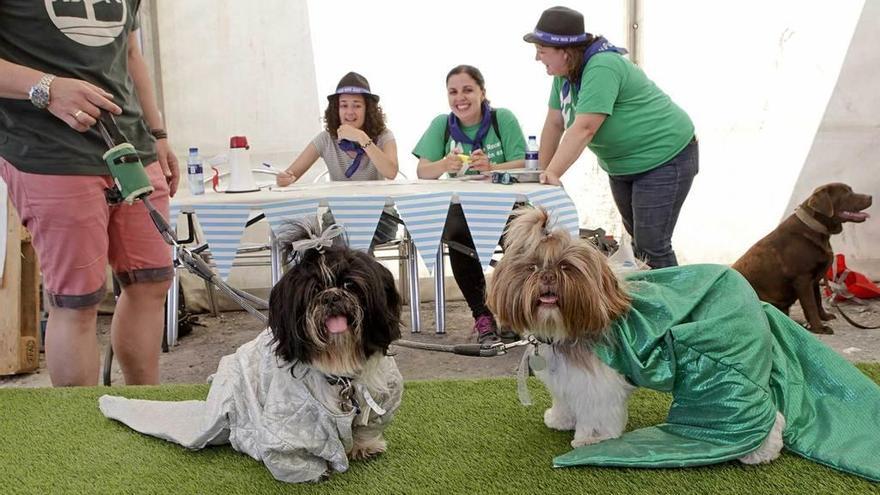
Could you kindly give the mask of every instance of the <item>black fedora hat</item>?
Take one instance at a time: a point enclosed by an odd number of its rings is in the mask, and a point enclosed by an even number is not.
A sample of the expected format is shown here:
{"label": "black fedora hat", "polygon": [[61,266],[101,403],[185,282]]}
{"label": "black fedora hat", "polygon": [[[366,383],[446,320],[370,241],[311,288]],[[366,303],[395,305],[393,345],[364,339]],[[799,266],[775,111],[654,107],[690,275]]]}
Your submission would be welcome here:
{"label": "black fedora hat", "polygon": [[327,97],[329,99],[335,95],[346,94],[359,94],[373,98],[377,103],[379,100],[379,96],[375,94],[371,93],[369,83],[365,77],[355,72],[349,72],[340,79],[335,92]]}
{"label": "black fedora hat", "polygon": [[559,47],[577,45],[584,45],[588,41],[589,35],[585,32],[583,15],[579,12],[566,7],[556,6],[543,11],[534,30],[522,37],[526,42],[549,46]]}

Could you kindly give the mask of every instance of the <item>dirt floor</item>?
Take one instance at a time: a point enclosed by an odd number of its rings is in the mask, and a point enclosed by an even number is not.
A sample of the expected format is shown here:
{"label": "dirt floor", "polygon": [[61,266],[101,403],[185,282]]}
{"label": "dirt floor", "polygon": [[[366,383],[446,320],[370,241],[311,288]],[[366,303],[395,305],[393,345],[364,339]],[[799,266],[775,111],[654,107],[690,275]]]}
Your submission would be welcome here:
{"label": "dirt floor", "polygon": [[[251,316],[243,312],[228,312],[219,317],[200,315],[198,320],[205,326],[196,326],[192,334],[183,338],[168,352],[161,355],[162,383],[203,383],[214,372],[221,357],[234,352],[237,347],[253,338],[261,329],[261,325]],[[412,349],[395,346],[397,363],[405,379],[475,378],[501,376],[513,376],[523,353],[517,348],[505,356],[486,358],[459,356],[453,354]],[[471,332],[473,321],[464,302],[448,302],[446,317],[447,334],[435,334],[433,305],[429,303],[421,306],[422,332],[416,335],[404,329],[404,339],[440,344],[450,344],[475,342]],[[880,330],[864,330],[853,327],[839,317],[829,325],[835,330],[835,335],[821,335],[821,339],[852,362],[880,362]],[[51,385],[43,360],[39,372],[0,378],[0,387],[43,387]],[[868,326],[880,325],[880,300],[875,299],[867,306],[848,304],[842,307],[852,319]],[[99,319],[99,336],[102,347],[107,345],[109,317],[102,315]],[[112,384],[117,385],[124,383],[118,367],[112,367]],[[803,321],[801,309],[797,305],[792,310],[793,319]]]}

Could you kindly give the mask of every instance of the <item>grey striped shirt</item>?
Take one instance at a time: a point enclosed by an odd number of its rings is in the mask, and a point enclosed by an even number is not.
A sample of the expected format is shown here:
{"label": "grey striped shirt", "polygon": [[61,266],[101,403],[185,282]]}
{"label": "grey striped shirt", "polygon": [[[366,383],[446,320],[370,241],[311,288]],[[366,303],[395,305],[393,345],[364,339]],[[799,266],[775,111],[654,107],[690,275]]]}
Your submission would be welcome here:
{"label": "grey striped shirt", "polygon": [[[385,179],[366,154],[362,159],[360,166],[350,178],[345,178],[345,172],[354,160],[346,152],[341,149],[327,131],[323,131],[311,141],[326,164],[330,178],[334,181],[349,181],[380,180]],[[377,138],[376,144],[380,149],[387,143],[395,139],[391,131],[387,129]]]}

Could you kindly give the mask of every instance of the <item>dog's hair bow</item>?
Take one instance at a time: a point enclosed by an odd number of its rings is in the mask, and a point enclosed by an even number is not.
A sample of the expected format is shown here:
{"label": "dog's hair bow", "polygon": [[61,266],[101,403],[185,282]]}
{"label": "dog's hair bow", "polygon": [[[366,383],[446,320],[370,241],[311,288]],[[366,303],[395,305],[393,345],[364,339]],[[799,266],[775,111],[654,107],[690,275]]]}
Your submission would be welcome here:
{"label": "dog's hair bow", "polygon": [[310,232],[310,238],[292,242],[290,245],[291,250],[302,253],[310,249],[316,249],[321,253],[324,248],[333,246],[333,240],[344,232],[344,228],[338,224],[329,225],[320,235],[315,235]]}
{"label": "dog's hair bow", "polygon": [[314,249],[321,253],[327,248],[334,247],[341,247],[347,245],[344,226],[337,224],[332,224],[321,230],[318,224],[317,217],[310,217],[285,222],[276,238],[281,247],[283,258],[288,262],[293,262],[297,256],[302,257],[310,250]]}

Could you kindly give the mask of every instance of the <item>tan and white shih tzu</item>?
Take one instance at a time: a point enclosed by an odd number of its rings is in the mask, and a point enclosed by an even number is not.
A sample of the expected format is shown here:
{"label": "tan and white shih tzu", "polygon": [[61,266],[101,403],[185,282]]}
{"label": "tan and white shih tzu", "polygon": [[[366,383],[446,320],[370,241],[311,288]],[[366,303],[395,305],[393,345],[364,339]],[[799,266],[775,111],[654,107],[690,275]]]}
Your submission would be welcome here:
{"label": "tan and white shih tzu", "polygon": [[623,375],[601,362],[590,347],[604,338],[603,331],[612,320],[624,314],[629,306],[629,298],[621,288],[621,284],[599,251],[585,241],[573,239],[563,230],[548,231],[549,215],[542,209],[520,209],[508,227],[505,237],[505,251],[502,260],[496,265],[487,297],[489,305],[499,322],[525,334],[532,334],[544,345],[530,350],[537,353],[528,360],[530,367],[551,392],[553,404],[544,414],[545,424],[552,429],[576,431],[571,446],[575,447],[621,436],[627,422],[627,400],[634,389]]}
{"label": "tan and white shih tzu", "polygon": [[104,414],[144,433],[157,436],[195,450],[225,442],[265,464],[275,478],[289,482],[317,481],[348,469],[349,461],[372,457],[387,450],[383,432],[401,403],[403,382],[393,358],[387,354],[390,343],[400,337],[400,299],[391,273],[369,254],[346,247],[341,227],[333,225],[321,232],[314,218],[290,223],[278,237],[291,266],[271,292],[269,304],[269,328],[228,356],[221,359],[206,401],[166,402],[131,400],[120,397],[102,396],[99,406]]}
{"label": "tan and white shih tzu", "polygon": [[[540,344],[530,347],[529,365],[552,395],[552,406],[544,412],[544,423],[553,430],[574,431],[572,457],[555,459],[557,466],[584,464],[638,467],[677,467],[738,459],[745,463],[769,462],[778,456],[783,446],[782,434],[786,420],[766,394],[755,392],[756,403],[745,403],[753,397],[723,388],[710,392],[689,389],[687,384],[706,385],[687,373],[712,372],[686,360],[685,352],[675,345],[687,332],[675,330],[700,323],[687,321],[687,315],[675,321],[641,322],[645,314],[633,310],[633,284],[650,289],[639,297],[660,314],[664,311],[663,289],[657,289],[649,282],[629,282],[615,274],[605,257],[588,241],[573,238],[563,229],[553,230],[550,217],[544,209],[522,208],[506,230],[505,253],[493,272],[487,298],[489,305],[500,324],[534,336]],[[668,424],[624,434],[628,418],[628,400],[637,385],[674,393]],[[708,387],[731,371],[725,367],[708,380]],[[657,276],[662,287],[663,273],[655,270],[651,276]],[[712,267],[727,276],[727,267]],[[729,399],[722,405],[703,402]],[[754,307],[760,312],[760,305],[755,298]],[[733,422],[718,427],[725,419]],[[654,333],[640,331],[650,327]],[[755,408],[743,412],[740,407]]]}

